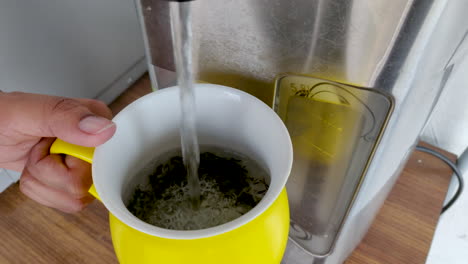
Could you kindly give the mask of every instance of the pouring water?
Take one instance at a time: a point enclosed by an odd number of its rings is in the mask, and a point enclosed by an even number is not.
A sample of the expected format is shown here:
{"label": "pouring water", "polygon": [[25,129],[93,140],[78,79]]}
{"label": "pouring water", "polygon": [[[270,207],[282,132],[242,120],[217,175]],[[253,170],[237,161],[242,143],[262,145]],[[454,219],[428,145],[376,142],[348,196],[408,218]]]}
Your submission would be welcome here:
{"label": "pouring water", "polygon": [[193,83],[194,83],[192,53],[191,7],[190,2],[170,2],[171,29],[172,33],[174,56],[176,68],[178,84],[180,88],[181,114],[181,122],[180,126],[181,142],[183,161],[187,171],[188,188],[193,209],[198,209],[200,205],[200,184],[198,174],[198,170],[200,158],[200,152],[197,138],[195,108],[195,101]]}

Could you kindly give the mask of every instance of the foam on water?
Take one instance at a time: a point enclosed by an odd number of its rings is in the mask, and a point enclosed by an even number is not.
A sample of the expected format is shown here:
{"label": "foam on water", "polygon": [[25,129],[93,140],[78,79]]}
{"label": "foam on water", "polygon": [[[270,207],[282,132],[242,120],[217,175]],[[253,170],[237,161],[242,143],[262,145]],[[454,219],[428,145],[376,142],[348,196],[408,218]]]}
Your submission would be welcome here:
{"label": "foam on water", "polygon": [[[227,195],[221,191],[218,183],[211,177],[204,177],[204,175],[200,175],[201,198],[199,209],[194,210],[190,202],[190,193],[188,184],[179,185],[177,184],[172,185],[165,189],[158,200],[152,201],[152,204],[143,208],[135,208],[135,201],[132,212],[140,219],[150,224],[168,229],[179,230],[195,230],[207,228],[223,224],[239,217],[251,210],[263,197],[268,189],[269,175],[257,162],[244,156],[228,151],[221,155],[217,152],[214,152],[217,156],[233,158],[241,161],[240,163],[247,171],[245,178],[248,184],[238,193],[230,193]],[[247,196],[253,198],[253,203],[249,202],[245,203],[241,202],[240,196]],[[139,186],[143,189],[148,190],[148,186]],[[146,200],[145,196],[141,196],[139,200]]]}

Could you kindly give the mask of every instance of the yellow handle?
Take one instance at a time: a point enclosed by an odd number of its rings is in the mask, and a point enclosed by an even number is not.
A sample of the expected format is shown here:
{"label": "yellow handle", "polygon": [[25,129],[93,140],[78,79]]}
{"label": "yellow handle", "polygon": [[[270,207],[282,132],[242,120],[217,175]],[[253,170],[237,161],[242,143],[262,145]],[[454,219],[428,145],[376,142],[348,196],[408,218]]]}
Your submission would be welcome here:
{"label": "yellow handle", "polygon": [[[52,145],[50,149],[50,154],[65,154],[76,157],[89,163],[92,163],[92,160],[94,152],[94,148],[80,146],[69,143],[57,138]],[[93,184],[88,191],[92,195],[96,198],[100,200]]]}

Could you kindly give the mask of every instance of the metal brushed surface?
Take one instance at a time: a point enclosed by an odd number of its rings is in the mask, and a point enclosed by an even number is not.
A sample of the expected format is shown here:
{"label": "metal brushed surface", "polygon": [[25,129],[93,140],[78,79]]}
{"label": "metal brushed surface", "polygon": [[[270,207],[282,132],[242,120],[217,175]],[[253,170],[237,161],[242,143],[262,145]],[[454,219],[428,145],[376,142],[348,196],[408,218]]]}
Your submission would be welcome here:
{"label": "metal brushed surface", "polygon": [[[248,0],[204,0],[193,2],[193,29],[195,38],[194,61],[198,61],[197,72],[200,80],[236,87],[253,94],[269,104],[273,103],[274,80],[277,75],[288,73],[316,76],[320,78],[378,90],[393,97],[394,109],[367,171],[351,210],[335,243],[334,251],[322,256],[314,256],[290,242],[283,263],[341,263],[359,243],[387,195],[427,121],[439,96],[455,73],[458,66],[451,58],[468,58],[457,55],[457,47],[467,43],[463,37],[468,28],[468,18],[461,10],[468,10],[468,1],[464,0]],[[147,39],[146,43],[151,65],[173,71],[172,52],[167,5],[166,1],[148,0],[141,0],[140,14]],[[163,75],[155,78],[164,79]]]}

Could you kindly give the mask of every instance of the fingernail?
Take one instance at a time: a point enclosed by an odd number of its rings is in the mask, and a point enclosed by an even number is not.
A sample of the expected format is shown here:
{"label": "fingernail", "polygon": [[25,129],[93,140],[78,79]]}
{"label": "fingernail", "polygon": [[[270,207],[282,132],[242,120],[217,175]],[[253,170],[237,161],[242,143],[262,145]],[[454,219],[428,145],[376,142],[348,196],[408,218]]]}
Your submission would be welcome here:
{"label": "fingernail", "polygon": [[99,134],[112,127],[116,125],[112,122],[112,121],[102,117],[96,116],[89,116],[82,119],[79,123],[79,128],[84,132],[92,134]]}

